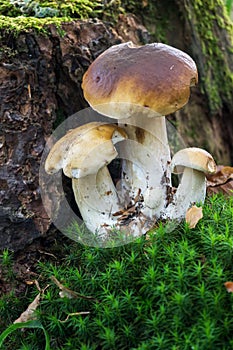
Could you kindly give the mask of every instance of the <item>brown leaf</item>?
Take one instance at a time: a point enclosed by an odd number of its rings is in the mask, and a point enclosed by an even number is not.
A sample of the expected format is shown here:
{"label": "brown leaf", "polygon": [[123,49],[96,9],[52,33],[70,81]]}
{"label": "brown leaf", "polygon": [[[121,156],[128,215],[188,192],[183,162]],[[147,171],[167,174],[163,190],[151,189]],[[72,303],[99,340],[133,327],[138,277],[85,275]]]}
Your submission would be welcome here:
{"label": "brown leaf", "polygon": [[195,206],[193,206],[187,210],[186,215],[186,223],[188,223],[190,228],[195,228],[200,219],[203,217],[202,207],[198,207],[194,205]]}
{"label": "brown leaf", "polygon": [[224,283],[225,287],[226,287],[227,291],[232,293],[233,291],[233,282],[229,281],[228,281]]}
{"label": "brown leaf", "polygon": [[216,193],[223,193],[223,194],[232,196],[233,194],[233,167],[228,166],[224,166],[220,165],[222,166],[217,166],[217,170],[215,174],[208,174],[206,175],[207,179],[207,193],[211,195],[211,194]]}
{"label": "brown leaf", "polygon": [[30,284],[35,284],[37,288],[39,291],[39,293],[32,302],[33,303],[30,303],[26,310],[21,314],[19,318],[14,321],[14,323],[21,323],[26,322],[30,320],[34,320],[37,318],[35,314],[35,310],[36,310],[40,303],[40,301],[43,296],[45,291],[49,286],[48,284],[43,290],[41,289],[37,280],[33,280],[35,281],[28,281],[25,283]]}
{"label": "brown leaf", "polygon": [[25,311],[21,314],[19,318],[14,321],[14,323],[18,323],[27,322],[27,321],[36,319],[35,312],[40,303],[40,301],[41,293],[39,293]]}

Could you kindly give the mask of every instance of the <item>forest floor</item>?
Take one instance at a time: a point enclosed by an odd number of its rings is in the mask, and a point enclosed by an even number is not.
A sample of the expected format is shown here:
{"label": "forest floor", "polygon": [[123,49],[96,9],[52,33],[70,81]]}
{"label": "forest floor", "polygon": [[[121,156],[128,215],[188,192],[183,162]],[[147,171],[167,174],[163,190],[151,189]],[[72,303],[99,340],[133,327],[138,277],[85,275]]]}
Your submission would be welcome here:
{"label": "forest floor", "polygon": [[4,250],[0,255],[1,259],[0,264],[0,297],[14,290],[16,298],[26,294],[28,286],[35,280],[39,279],[39,275],[37,271],[38,263],[47,261],[56,262],[63,258],[63,251],[62,246],[64,243],[69,244],[70,240],[59,232],[56,228],[50,229],[50,234],[36,239],[21,250],[14,252],[9,251],[10,257],[9,255],[10,264],[9,269],[11,270],[10,274],[6,273],[6,261],[4,264]]}

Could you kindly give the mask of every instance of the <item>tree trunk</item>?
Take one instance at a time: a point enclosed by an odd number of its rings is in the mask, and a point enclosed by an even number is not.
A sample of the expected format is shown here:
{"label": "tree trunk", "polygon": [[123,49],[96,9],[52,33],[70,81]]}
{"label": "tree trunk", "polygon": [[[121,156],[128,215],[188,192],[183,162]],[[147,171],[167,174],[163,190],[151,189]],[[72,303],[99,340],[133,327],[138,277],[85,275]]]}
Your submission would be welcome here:
{"label": "tree trunk", "polygon": [[[188,146],[196,146],[204,148],[210,152],[214,157],[218,164],[233,164],[233,158],[233,49],[233,27],[230,19],[226,12],[223,0],[216,0],[213,4],[213,0],[204,0],[200,1],[192,0],[176,0],[174,1],[167,0],[156,4],[151,17],[145,16],[144,23],[149,30],[154,33],[154,39],[159,41],[162,31],[164,39],[168,44],[176,47],[188,53],[195,61],[197,65],[199,74],[199,81],[198,86],[192,89],[190,99],[187,105],[172,116],[171,120],[175,121],[175,125]],[[152,15],[155,20],[151,21]]]}
{"label": "tree trunk", "polygon": [[119,43],[124,40],[132,40],[136,43],[140,43],[140,39],[148,35],[146,29],[138,23],[134,16],[123,17],[117,26],[119,34],[112,28],[99,21],[77,21],[62,25],[63,36],[60,35],[62,29],[56,29],[53,25],[48,28],[49,35],[39,34],[32,30],[28,33],[22,32],[18,37],[2,32],[1,41],[0,76],[0,177],[0,249],[7,247],[15,250],[21,248],[27,243],[48,231],[51,223],[43,207],[38,183],[40,160],[47,139],[51,134],[53,130],[63,119],[88,106],[82,95],[81,82],[83,74],[92,61],[103,51],[112,45]]}
{"label": "tree trunk", "polygon": [[[233,30],[232,23],[226,13],[226,10],[221,0],[215,1],[214,6],[212,1],[206,0],[199,2],[192,0],[175,0],[182,15],[184,26],[185,50],[189,52],[197,63],[199,74],[199,88],[197,92],[197,100],[196,107],[192,110],[193,104],[196,102],[191,101],[190,107],[193,112],[188,121],[192,131],[193,126],[196,134],[197,135],[201,132],[203,138],[201,143],[208,148],[218,161],[223,164],[228,164],[233,162],[233,64]],[[186,112],[181,112],[181,117],[183,123],[186,124],[185,120],[182,116]],[[188,125],[183,128],[187,133]],[[207,106],[202,106],[204,102]],[[199,135],[195,138],[199,140]]]}

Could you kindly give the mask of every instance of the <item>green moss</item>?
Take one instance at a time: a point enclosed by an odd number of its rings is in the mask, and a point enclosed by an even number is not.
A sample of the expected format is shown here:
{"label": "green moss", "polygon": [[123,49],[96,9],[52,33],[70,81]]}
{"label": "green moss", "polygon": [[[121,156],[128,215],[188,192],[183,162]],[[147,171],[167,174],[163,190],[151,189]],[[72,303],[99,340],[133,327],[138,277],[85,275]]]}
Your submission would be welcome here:
{"label": "green moss", "polygon": [[[201,83],[202,88],[208,97],[210,110],[213,114],[222,109],[224,102],[233,109],[233,74],[232,59],[229,59],[233,52],[233,25],[227,13],[224,1],[220,0],[215,1],[209,0],[192,0],[186,7],[189,17],[190,23],[191,21],[198,40],[201,45],[202,54]],[[222,35],[222,31],[226,32],[226,36]],[[224,39],[224,43],[220,42]]]}
{"label": "green moss", "polygon": [[[193,230],[183,223],[173,231],[167,232],[162,225],[153,233],[125,246],[111,249],[90,248],[72,242],[67,246],[60,247],[58,260],[39,264],[38,269],[40,288],[50,285],[46,290],[37,314],[42,324],[51,337],[51,348],[64,350],[81,349],[125,350],[160,349],[195,349],[199,350],[232,349],[233,316],[233,294],[227,292],[224,283],[233,279],[233,197],[227,198],[219,195],[208,198],[203,209],[204,217]],[[22,348],[22,344],[34,349],[44,349],[44,339],[38,331],[12,333],[4,343],[4,349]],[[49,278],[53,275],[68,288],[85,296],[93,296],[93,301],[77,297],[71,298],[60,298],[59,289]],[[29,294],[22,296],[21,303],[16,302],[17,312],[20,314],[39,292],[33,285]],[[10,315],[6,296],[3,296],[0,303],[2,315],[8,314],[8,320],[4,319],[2,329],[15,320],[16,314]],[[90,313],[86,316],[74,314],[82,311]],[[15,303],[11,295],[11,310]]]}
{"label": "green moss", "polygon": [[46,32],[46,28],[50,23],[59,26],[63,22],[67,22],[73,19],[82,19],[96,17],[100,11],[102,7],[100,0],[95,1],[85,0],[71,0],[66,2],[58,1],[35,1],[31,0],[19,1],[10,1],[4,0],[0,5],[0,29],[16,34],[22,31],[27,31],[30,29],[34,29],[41,32]]}
{"label": "green moss", "polygon": [[31,17],[31,16],[40,18],[57,16],[56,17],[87,18],[97,14],[102,7],[101,0],[89,1],[91,0],[80,0],[56,1],[30,0],[3,0],[0,6],[0,14],[8,16],[14,16],[20,15],[27,16]]}
{"label": "green moss", "polygon": [[[48,24],[54,23],[56,25],[61,22],[56,18],[61,18],[61,21],[69,21],[73,19],[84,19],[97,17],[97,18],[114,23],[117,22],[119,14],[132,13],[142,18],[145,24],[148,24],[152,33],[152,37],[156,40],[165,42],[165,29],[168,25],[168,20],[161,16],[160,10],[160,5],[156,4],[152,1],[145,2],[136,0],[112,0],[114,1],[97,0],[93,1],[89,0],[75,0],[63,1],[59,0],[55,1],[37,0],[11,0],[3,0],[0,5],[0,13],[1,17],[0,28],[8,29],[9,31],[16,30],[17,32],[31,28],[42,30]],[[154,20],[156,16],[156,28],[154,28]],[[48,20],[40,21],[43,18],[48,18]],[[38,18],[39,20],[33,20],[33,18]],[[16,18],[20,15],[20,19]]]}
{"label": "green moss", "polygon": [[65,18],[46,18],[40,19],[33,17],[25,17],[21,16],[14,18],[4,16],[0,16],[0,29],[1,29],[7,32],[12,33],[15,35],[23,31],[26,32],[30,30],[30,29],[34,29],[40,32],[48,33],[46,28],[49,24],[53,24],[57,26],[60,26],[62,22],[63,23],[69,21],[69,19],[64,17]]}
{"label": "green moss", "polygon": [[17,8],[8,0],[2,0],[0,4],[0,15],[12,17],[21,15],[21,11]]}

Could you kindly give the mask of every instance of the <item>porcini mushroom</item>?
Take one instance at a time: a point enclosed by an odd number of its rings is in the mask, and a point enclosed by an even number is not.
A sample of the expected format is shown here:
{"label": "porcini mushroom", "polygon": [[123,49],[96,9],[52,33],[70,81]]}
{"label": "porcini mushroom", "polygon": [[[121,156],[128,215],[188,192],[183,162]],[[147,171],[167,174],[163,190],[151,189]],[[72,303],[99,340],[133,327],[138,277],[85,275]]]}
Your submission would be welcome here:
{"label": "porcini mushroom", "polygon": [[118,201],[116,190],[106,165],[112,161],[117,155],[117,151],[113,145],[127,137],[125,131],[113,124],[103,124],[99,122],[92,122],[74,129],[57,141],[51,149],[45,163],[45,171],[50,174],[56,173],[61,169],[63,169],[64,174],[72,179],[72,186],[77,204],[83,219],[86,225],[90,231],[94,232],[99,229],[102,224],[110,225],[114,225],[114,221],[111,216],[106,214],[111,210],[115,211],[119,210]]}
{"label": "porcini mushroom", "polygon": [[191,205],[195,203],[204,203],[205,198],[206,194],[206,180],[205,173],[212,174],[216,172],[216,165],[214,160],[212,156],[206,151],[202,149],[194,147],[186,148],[179,151],[173,156],[171,164],[171,172],[175,174],[183,174],[181,181],[174,196],[172,203],[169,204],[166,211],[166,218],[175,219],[180,219],[184,218],[186,212]]}
{"label": "porcini mushroom", "polygon": [[[82,85],[85,98],[93,109],[112,118],[118,119],[121,126],[126,130],[127,134],[132,141],[132,146],[127,141],[127,156],[131,161],[127,160],[123,161],[123,187],[127,187],[127,181],[129,181],[129,192],[132,197],[147,184],[144,190],[145,202],[148,206],[151,217],[159,217],[166,207],[168,186],[170,188],[170,177],[168,163],[171,161],[166,129],[165,116],[176,111],[186,104],[190,95],[190,87],[196,84],[198,79],[196,65],[189,55],[173,47],[159,43],[148,44],[143,46],[137,46],[129,42],[110,47],[97,58],[90,66],[84,75]],[[146,177],[142,178],[141,173],[132,163],[140,163],[144,156],[147,170]],[[135,152],[135,142],[143,145],[142,151]],[[125,149],[123,145],[119,150],[119,156],[125,158]]]}

